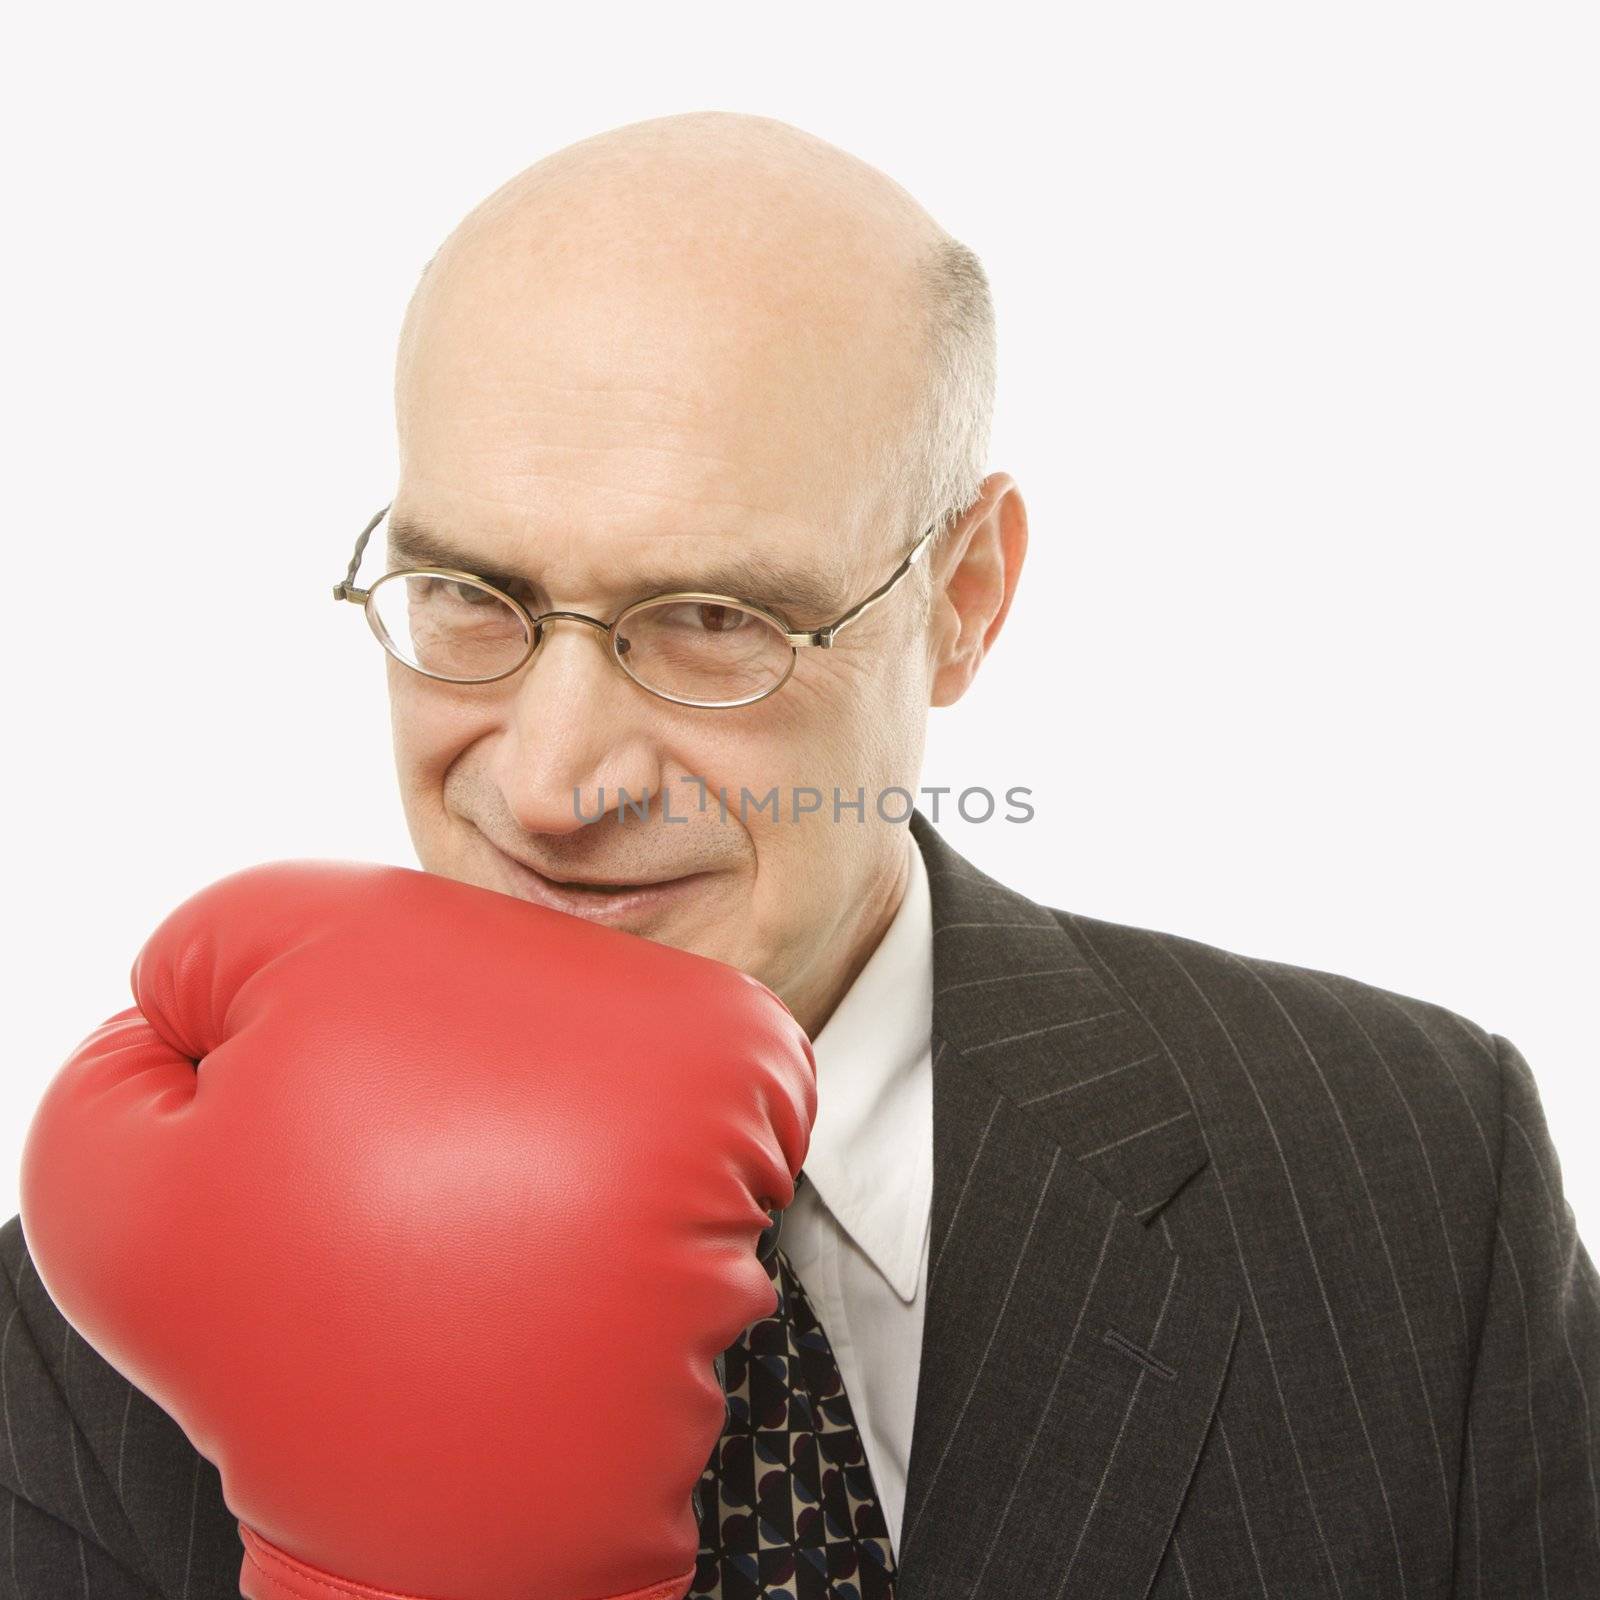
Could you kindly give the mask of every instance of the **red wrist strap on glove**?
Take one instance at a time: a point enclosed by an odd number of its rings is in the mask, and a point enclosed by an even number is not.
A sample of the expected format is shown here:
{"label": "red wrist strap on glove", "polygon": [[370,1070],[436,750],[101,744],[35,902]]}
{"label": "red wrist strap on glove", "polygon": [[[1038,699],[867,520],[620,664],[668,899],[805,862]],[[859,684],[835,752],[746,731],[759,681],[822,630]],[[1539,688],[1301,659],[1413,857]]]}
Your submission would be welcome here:
{"label": "red wrist strap on glove", "polygon": [[[241,1572],[240,1592],[244,1600],[431,1600],[346,1581],[292,1558],[241,1523],[238,1528],[246,1550]],[[594,1600],[682,1600],[695,1576],[693,1568],[678,1577],[615,1596],[594,1597]]]}

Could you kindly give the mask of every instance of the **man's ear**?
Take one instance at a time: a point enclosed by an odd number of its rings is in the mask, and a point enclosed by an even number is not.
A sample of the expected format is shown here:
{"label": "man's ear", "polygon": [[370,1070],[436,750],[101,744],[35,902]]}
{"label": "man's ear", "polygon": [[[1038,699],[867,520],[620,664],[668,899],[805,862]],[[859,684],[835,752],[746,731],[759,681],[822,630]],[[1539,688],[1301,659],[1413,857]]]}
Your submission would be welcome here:
{"label": "man's ear", "polygon": [[1028,537],[1026,507],[1013,478],[1003,472],[986,477],[978,500],[935,553],[928,647],[932,706],[952,705],[963,695],[998,636],[1011,604],[1024,561]]}

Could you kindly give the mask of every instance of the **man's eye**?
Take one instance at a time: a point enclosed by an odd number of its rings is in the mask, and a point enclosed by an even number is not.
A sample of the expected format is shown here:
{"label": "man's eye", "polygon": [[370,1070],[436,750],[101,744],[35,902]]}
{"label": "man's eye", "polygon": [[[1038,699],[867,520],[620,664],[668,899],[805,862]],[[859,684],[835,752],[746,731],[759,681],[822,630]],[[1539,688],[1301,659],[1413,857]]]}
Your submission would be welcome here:
{"label": "man's eye", "polygon": [[758,622],[751,614],[737,607],[711,603],[686,601],[668,604],[655,608],[650,614],[652,621],[658,626],[704,634],[724,634],[733,632]]}
{"label": "man's eye", "polygon": [[740,608],[714,604],[701,604],[698,608],[700,626],[707,632],[722,633],[735,631],[755,620]]}
{"label": "man's eye", "polygon": [[502,603],[485,590],[476,586],[447,580],[443,585],[445,596],[451,602],[477,608],[492,607]]}

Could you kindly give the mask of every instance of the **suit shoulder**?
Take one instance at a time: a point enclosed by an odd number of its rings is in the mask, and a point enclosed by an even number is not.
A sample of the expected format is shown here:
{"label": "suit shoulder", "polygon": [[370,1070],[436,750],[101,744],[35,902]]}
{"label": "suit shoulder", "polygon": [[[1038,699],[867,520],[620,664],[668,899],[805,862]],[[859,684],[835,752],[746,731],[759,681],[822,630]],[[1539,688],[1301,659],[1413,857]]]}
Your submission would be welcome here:
{"label": "suit shoulder", "polygon": [[[72,1539],[72,1592],[79,1592],[79,1561],[87,1561],[95,1594],[220,1594],[236,1592],[242,1551],[235,1519],[225,1504],[218,1470],[194,1448],[172,1417],[116,1370],[77,1334],[51,1299],[32,1260],[19,1215],[0,1225],[0,1294],[6,1295],[3,1376],[6,1405],[0,1412],[0,1486],[33,1511],[15,1525],[22,1537],[49,1541],[53,1553],[62,1537]],[[41,1558],[42,1544],[28,1547],[29,1559]]]}
{"label": "suit shoulder", "polygon": [[31,1273],[35,1278],[20,1215],[14,1215],[0,1227],[0,1265],[3,1269],[3,1280],[0,1284],[0,1293],[7,1301],[7,1314],[21,1303],[21,1287]]}
{"label": "suit shoulder", "polygon": [[1444,1004],[1312,966],[1247,955],[1196,939],[1058,911],[1067,935],[1119,1002],[1135,1011],[1152,1032],[1151,1046],[1180,1079],[1206,1141],[1209,1173],[1167,1217],[1178,1247],[1217,1261],[1222,1270],[1276,1274],[1311,1305],[1326,1291],[1337,1305],[1396,1308],[1398,1285],[1416,1329],[1463,1331],[1461,1371],[1468,1356],[1463,1330],[1477,1323],[1493,1257],[1506,1138],[1502,1102],[1506,1042]]}
{"label": "suit shoulder", "polygon": [[63,1379],[56,1362],[74,1335],[43,1284],[29,1251],[20,1215],[15,1215],[0,1227],[0,1278],[0,1293],[5,1299],[4,1311],[7,1319],[16,1319],[14,1337],[19,1334],[38,1353],[57,1387]]}
{"label": "suit shoulder", "polygon": [[1503,1040],[1473,1019],[1444,1004],[1331,970],[1244,953],[1176,933],[1094,918],[1051,907],[1065,931],[1122,1001],[1134,1004],[1198,1072],[1226,1088],[1309,1095],[1307,1116],[1318,1102],[1372,1113],[1374,1138],[1392,1126],[1387,1114],[1400,1111],[1408,1138],[1438,1135],[1498,1152]]}
{"label": "suit shoulder", "polygon": [[15,1215],[0,1227],[0,1260],[6,1264],[8,1279],[11,1274],[20,1252],[26,1248],[22,1232],[20,1215]]}

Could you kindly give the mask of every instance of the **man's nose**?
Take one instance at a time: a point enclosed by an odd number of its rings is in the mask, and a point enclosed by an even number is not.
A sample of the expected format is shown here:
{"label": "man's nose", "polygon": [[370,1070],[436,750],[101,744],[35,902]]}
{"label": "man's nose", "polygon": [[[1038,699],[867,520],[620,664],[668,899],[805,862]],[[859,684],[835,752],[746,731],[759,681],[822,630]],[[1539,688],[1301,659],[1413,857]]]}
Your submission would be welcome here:
{"label": "man's nose", "polygon": [[605,624],[578,612],[552,612],[540,619],[540,645],[515,679],[494,766],[497,785],[518,822],[527,832],[570,832],[619,805],[624,788],[632,804],[651,796],[650,816],[656,816],[663,779],[654,725],[659,720],[658,703],[630,680],[613,658]]}

